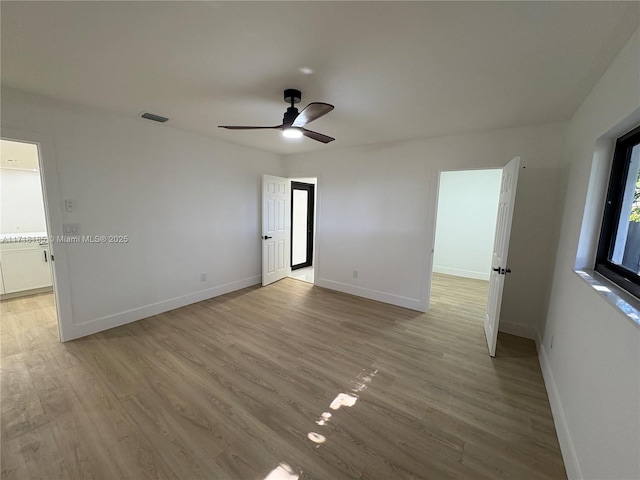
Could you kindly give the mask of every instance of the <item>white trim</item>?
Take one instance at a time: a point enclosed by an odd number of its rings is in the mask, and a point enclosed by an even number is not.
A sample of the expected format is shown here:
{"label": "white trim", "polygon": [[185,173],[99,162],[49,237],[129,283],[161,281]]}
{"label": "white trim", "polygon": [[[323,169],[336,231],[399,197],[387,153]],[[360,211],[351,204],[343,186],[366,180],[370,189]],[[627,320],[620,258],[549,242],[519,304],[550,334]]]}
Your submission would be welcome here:
{"label": "white trim", "polygon": [[69,340],[81,337],[116,327],[149,317],[178,308],[195,303],[261,283],[261,276],[257,275],[248,278],[192,293],[140,307],[121,312],[104,317],[85,321],[74,325],[70,337],[65,340]]}
{"label": "white trim", "polygon": [[320,278],[316,278],[315,285],[325,288],[366,298],[418,311],[423,312],[427,311],[424,307],[420,299],[414,299],[379,291],[369,289],[348,284]]}
{"label": "white trim", "polygon": [[434,265],[433,270],[434,273],[439,273],[461,277],[481,280],[490,281],[490,274],[487,272],[479,272],[447,267],[435,266]]}
{"label": "white trim", "polygon": [[540,343],[539,354],[539,360],[551,408],[555,426],[567,474],[569,479],[582,479],[583,475],[580,468],[577,455],[575,450],[558,391],[551,367],[544,348]]}
{"label": "white trim", "polygon": [[536,345],[536,349],[539,354],[543,347],[543,333],[539,330],[537,330],[537,335],[535,339],[534,338]]}
{"label": "white trim", "polygon": [[320,237],[319,232],[322,227],[321,216],[321,174],[319,173],[313,178],[316,178],[315,198],[314,209],[315,209],[314,216],[314,248],[312,265],[314,269],[314,285],[319,277],[320,268],[319,259],[321,258],[319,254],[320,246]]}

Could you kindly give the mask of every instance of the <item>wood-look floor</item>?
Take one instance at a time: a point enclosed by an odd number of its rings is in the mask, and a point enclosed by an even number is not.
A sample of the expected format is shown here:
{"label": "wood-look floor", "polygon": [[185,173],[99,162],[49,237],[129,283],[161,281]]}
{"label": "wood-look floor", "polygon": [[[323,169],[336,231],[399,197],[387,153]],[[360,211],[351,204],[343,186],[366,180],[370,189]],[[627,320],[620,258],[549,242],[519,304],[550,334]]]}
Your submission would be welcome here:
{"label": "wood-look floor", "polygon": [[483,310],[482,282],[461,283],[454,278],[437,275],[431,312],[424,314],[318,288],[301,281],[286,279],[266,288],[252,287],[65,344],[58,343],[51,294],[2,302],[1,336],[2,370],[2,408],[1,479],[266,479],[481,479],[553,479],[566,477],[534,344],[528,340],[500,334],[496,359],[488,357],[482,325]]}

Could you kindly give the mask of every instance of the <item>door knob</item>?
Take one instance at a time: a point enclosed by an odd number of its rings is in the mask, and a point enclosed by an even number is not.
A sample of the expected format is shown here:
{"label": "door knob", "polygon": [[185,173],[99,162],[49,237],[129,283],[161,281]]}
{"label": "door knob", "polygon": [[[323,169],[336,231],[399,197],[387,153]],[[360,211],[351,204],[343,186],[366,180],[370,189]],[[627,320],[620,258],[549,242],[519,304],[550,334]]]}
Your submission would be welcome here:
{"label": "door knob", "polygon": [[504,275],[508,273],[511,273],[511,269],[509,268],[504,269],[504,268],[499,267],[497,268],[493,268],[492,270],[502,275]]}
{"label": "door knob", "polygon": [[267,239],[271,239],[273,237],[269,236],[266,236],[266,235],[262,237],[262,239],[267,240]]}

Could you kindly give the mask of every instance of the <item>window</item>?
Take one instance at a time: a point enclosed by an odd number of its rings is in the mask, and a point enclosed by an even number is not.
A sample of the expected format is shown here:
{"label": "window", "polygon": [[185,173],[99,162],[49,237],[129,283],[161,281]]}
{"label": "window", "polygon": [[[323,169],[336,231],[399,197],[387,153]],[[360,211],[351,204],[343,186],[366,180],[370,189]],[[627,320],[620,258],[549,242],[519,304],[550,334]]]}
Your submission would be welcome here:
{"label": "window", "polygon": [[640,126],[617,139],[614,155],[596,261],[595,270],[635,296],[640,298]]}

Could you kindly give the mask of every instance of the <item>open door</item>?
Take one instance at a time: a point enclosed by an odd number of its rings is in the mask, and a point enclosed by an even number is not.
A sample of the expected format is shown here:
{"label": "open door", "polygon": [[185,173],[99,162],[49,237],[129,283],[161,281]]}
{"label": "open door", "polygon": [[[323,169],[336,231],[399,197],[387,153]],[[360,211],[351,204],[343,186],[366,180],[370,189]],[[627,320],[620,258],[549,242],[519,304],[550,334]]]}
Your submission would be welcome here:
{"label": "open door", "polygon": [[289,260],[290,256],[290,179],[267,175],[263,175],[262,203],[263,207],[262,224],[262,285],[265,286],[288,276],[291,271]]}
{"label": "open door", "polygon": [[511,271],[507,267],[507,259],[515,199],[520,162],[520,157],[516,157],[503,168],[493,251],[492,260],[492,270],[490,274],[489,293],[484,327],[490,355],[495,357],[499,320],[505,277]]}

